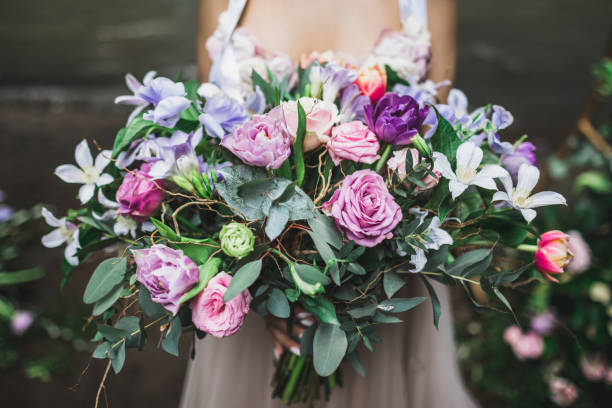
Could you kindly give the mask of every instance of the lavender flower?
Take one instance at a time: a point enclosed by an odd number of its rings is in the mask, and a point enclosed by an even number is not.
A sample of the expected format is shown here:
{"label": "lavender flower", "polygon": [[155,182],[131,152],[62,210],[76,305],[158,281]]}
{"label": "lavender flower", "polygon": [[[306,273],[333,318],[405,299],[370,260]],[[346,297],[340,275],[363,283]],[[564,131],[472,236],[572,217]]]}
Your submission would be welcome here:
{"label": "lavender flower", "polygon": [[506,168],[513,178],[516,179],[518,174],[518,170],[523,163],[525,163],[533,165],[537,165],[536,157],[535,153],[536,147],[532,143],[528,142],[523,142],[511,153],[503,156],[501,163],[504,168]]}
{"label": "lavender flower", "polygon": [[531,329],[541,335],[547,335],[551,332],[555,325],[555,313],[551,310],[547,310],[544,312],[536,315],[532,317],[531,322]]}
{"label": "lavender flower", "polygon": [[339,91],[350,85],[356,80],[358,75],[355,70],[343,68],[332,62],[323,67],[318,64],[314,64],[311,68],[309,74],[312,95],[318,97],[322,93],[324,102],[333,103]]}
{"label": "lavender flower", "polygon": [[340,123],[350,122],[356,120],[363,122],[365,121],[364,107],[370,104],[370,101],[368,97],[362,94],[358,86],[354,84],[351,84],[343,90],[340,99],[340,104],[341,110],[338,119]]}
{"label": "lavender flower", "polygon": [[117,158],[117,166],[120,168],[126,168],[132,165],[136,161],[150,162],[158,159],[161,155],[161,147],[157,137],[153,134],[150,134],[131,143],[131,144],[127,150],[120,153]]}
{"label": "lavender flower", "polygon": [[244,105],[237,101],[224,95],[216,94],[207,99],[203,109],[203,113],[198,118],[210,136],[221,139],[228,133],[231,133],[235,127],[242,124],[249,119],[249,115]]}
{"label": "lavender flower", "polygon": [[131,73],[126,74],[125,79],[126,85],[133,93],[133,95],[123,95],[119,96],[114,100],[115,104],[135,105],[136,107],[129,116],[127,123],[128,124],[145,108],[149,105],[148,101],[137,95],[137,94],[143,86],[147,87],[156,74],[156,71],[149,71],[144,76],[142,85]]}
{"label": "lavender flower", "polygon": [[378,102],[375,109],[371,104],[364,107],[365,117],[367,124],[382,141],[396,145],[404,145],[410,143],[413,136],[417,134],[423,123],[429,111],[429,107],[420,108],[419,103],[413,98],[407,95],[401,96],[394,93],[386,93]]}
{"label": "lavender flower", "polygon": [[189,107],[191,103],[189,99],[185,98],[186,92],[183,84],[174,82],[167,78],[161,77],[152,80],[147,84],[139,88],[135,95],[147,102],[154,105],[154,109],[148,111],[142,118],[153,121],[155,123],[168,128],[173,128],[180,118],[180,113]]}
{"label": "lavender flower", "polygon": [[[9,220],[12,216],[13,212],[13,209],[9,206],[5,204],[0,204],[0,222],[5,222]],[[0,203],[2,203],[5,199],[5,194],[3,190],[0,190]]]}
{"label": "lavender flower", "polygon": [[194,173],[201,174],[201,169],[203,165],[203,161],[201,157],[197,155],[195,149],[202,139],[203,136],[201,127],[196,132],[188,134],[181,131],[177,131],[168,139],[159,139],[158,142],[161,147],[160,154],[160,160],[154,162],[148,174],[156,179],[180,176],[190,181]]}

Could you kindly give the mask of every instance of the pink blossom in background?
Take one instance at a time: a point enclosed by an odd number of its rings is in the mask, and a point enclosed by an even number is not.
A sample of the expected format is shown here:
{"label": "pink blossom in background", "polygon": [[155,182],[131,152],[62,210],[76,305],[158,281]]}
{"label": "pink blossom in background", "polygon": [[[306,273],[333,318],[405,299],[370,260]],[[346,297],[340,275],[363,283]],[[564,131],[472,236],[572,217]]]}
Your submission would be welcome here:
{"label": "pink blossom in background", "polygon": [[220,272],[211,279],[204,290],[191,302],[190,307],[192,311],[192,319],[195,326],[199,329],[216,337],[223,338],[234,334],[240,329],[249,310],[252,297],[248,290],[243,291],[228,302],[224,302],[223,297],[232,279],[230,275],[224,272]]}
{"label": "pink blossom in background", "polygon": [[607,367],[606,372],[604,377],[604,381],[609,385],[612,385],[612,366],[608,366],[610,367]]}
{"label": "pink blossom in background", "polygon": [[360,121],[352,121],[333,127],[331,133],[331,138],[327,143],[327,149],[335,165],[339,165],[341,159],[347,159],[355,162],[371,164],[375,162],[380,157],[377,153],[380,147],[377,136],[366,126]]}
{"label": "pink blossom in background", "polygon": [[34,320],[34,315],[32,312],[25,310],[16,311],[11,320],[11,328],[14,334],[21,336],[29,329]]}
{"label": "pink blossom in background", "polygon": [[575,384],[566,379],[559,377],[553,377],[549,384],[550,397],[553,402],[559,406],[564,407],[572,405],[578,397],[578,390]]}
{"label": "pink blossom in background", "polygon": [[596,382],[600,381],[605,378],[606,372],[606,368],[605,361],[601,357],[597,356],[583,356],[580,361],[580,367],[584,377],[590,381]]}
{"label": "pink blossom in background", "polygon": [[555,314],[552,310],[545,310],[547,311],[537,314],[531,318],[531,329],[537,333],[541,335],[548,335],[554,329],[556,317]]}
{"label": "pink blossom in background", "polygon": [[511,326],[504,331],[504,339],[512,348],[514,353],[519,360],[534,359],[539,357],[542,353],[544,349],[544,342],[542,338],[538,333],[532,332],[528,332],[527,334],[523,334],[518,326]]}
{"label": "pink blossom in background", "polygon": [[591,256],[590,249],[587,243],[584,239],[579,231],[568,231],[569,239],[569,249],[573,256],[567,267],[568,272],[572,274],[579,274],[584,272],[590,267],[591,261]]}

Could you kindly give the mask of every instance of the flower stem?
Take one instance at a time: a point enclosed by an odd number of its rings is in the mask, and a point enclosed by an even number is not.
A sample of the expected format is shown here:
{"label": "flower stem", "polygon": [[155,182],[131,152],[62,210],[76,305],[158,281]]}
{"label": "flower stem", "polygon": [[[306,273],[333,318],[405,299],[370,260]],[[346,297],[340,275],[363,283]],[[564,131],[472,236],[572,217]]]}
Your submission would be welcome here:
{"label": "flower stem", "polygon": [[282,399],[285,404],[289,404],[291,402],[293,393],[298,380],[300,377],[302,369],[306,361],[305,357],[296,356],[297,358],[294,363],[288,383],[283,392]]}
{"label": "flower stem", "polygon": [[517,250],[528,252],[535,253],[538,251],[538,247],[537,245],[521,244],[518,247],[517,245]]}
{"label": "flower stem", "polygon": [[383,151],[380,158],[376,163],[375,168],[376,173],[380,173],[390,154],[392,149],[392,145],[391,144],[387,144],[383,149]]}

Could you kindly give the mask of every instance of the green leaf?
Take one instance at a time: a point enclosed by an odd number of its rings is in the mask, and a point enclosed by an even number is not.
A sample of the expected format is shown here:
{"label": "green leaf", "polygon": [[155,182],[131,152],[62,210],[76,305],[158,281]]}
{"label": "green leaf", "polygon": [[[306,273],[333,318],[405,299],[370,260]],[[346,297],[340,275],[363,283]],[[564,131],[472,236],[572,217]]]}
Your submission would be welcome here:
{"label": "green leaf", "polygon": [[168,353],[178,357],[179,355],[179,340],[182,333],[182,326],[180,320],[177,315],[170,323],[170,327],[162,340],[162,348]]}
{"label": "green leaf", "polygon": [[267,310],[273,315],[279,318],[288,318],[290,314],[290,309],[289,304],[285,295],[281,290],[277,288],[273,288],[270,293],[270,295],[266,303]]}
{"label": "green leaf", "polygon": [[228,302],[244,290],[247,289],[256,281],[260,274],[262,266],[262,260],[257,260],[248,263],[243,266],[236,272],[225,293],[223,298],[224,302]]}
{"label": "green leaf", "polygon": [[114,371],[116,375],[121,371],[124,365],[125,361],[125,352],[126,344],[122,343],[114,349],[111,353],[112,358],[111,363]]}
{"label": "green leaf", "polygon": [[129,331],[119,329],[117,328],[102,324],[97,324],[97,328],[104,338],[113,343],[121,340],[129,335]]}
{"label": "green leaf", "polygon": [[[336,256],[331,248],[327,243],[324,237],[317,235],[314,232],[310,231],[308,233],[315,245],[315,247],[322,259],[327,263],[336,259]],[[337,263],[334,262],[330,267],[330,272],[333,277],[338,275],[339,271]],[[339,280],[334,282],[339,286],[340,284]]]}
{"label": "green leaf", "polygon": [[360,376],[365,377],[366,373],[365,369],[359,358],[357,351],[354,351],[347,355],[347,359],[355,370]]}
{"label": "green leaf", "polygon": [[390,324],[401,323],[404,322],[400,319],[394,316],[383,313],[379,310],[377,310],[373,318],[373,321],[377,323]]}
{"label": "green leaf", "polygon": [[275,101],[275,90],[273,86],[256,72],[254,68],[251,73],[251,77],[252,81],[253,91],[256,91],[256,88],[259,87],[265,98],[267,104],[274,105]]}
{"label": "green leaf", "polygon": [[145,135],[146,131],[150,128],[156,126],[152,121],[137,117],[125,128],[120,130],[115,139],[112,154],[113,159],[117,158],[118,154],[131,143],[136,139]]}
{"label": "green leaf", "polygon": [[122,318],[115,324],[114,328],[121,330],[127,333],[127,334],[123,336],[126,340],[125,342],[127,347],[137,347],[140,340],[141,333],[140,330],[140,319],[135,316],[127,316]]}
{"label": "green leaf", "polygon": [[267,218],[265,228],[265,232],[267,236],[271,241],[277,238],[281,234],[285,227],[289,219],[289,211],[286,207],[276,206],[272,206],[269,210],[269,214]]}
{"label": "green leaf", "polygon": [[305,167],[303,153],[303,144],[306,132],[306,115],[302,106],[298,100],[297,105],[298,121],[298,125],[296,134],[296,138],[294,146],[294,159],[296,174],[296,178],[298,186],[302,186],[304,181],[305,171]]}
{"label": "green leaf", "polygon": [[[387,78],[387,91],[392,91],[395,84],[411,85],[410,84],[410,83],[399,76],[396,71],[393,70],[389,65],[385,65],[385,69]],[[410,168],[412,167],[408,167],[406,168]]]}
{"label": "green leaf", "polygon": [[314,336],[317,328],[318,327],[314,324],[306,328],[300,339],[300,356],[306,356],[312,354]]}
{"label": "green leaf", "polygon": [[123,290],[123,281],[114,287],[110,292],[95,303],[92,314],[95,316],[99,316],[114,304],[120,297]]}
{"label": "green leaf", "polygon": [[579,174],[574,183],[574,188],[577,193],[586,188],[588,188],[594,192],[600,194],[608,194],[612,193],[612,182],[604,173],[597,171],[593,170],[591,171],[587,171]]}
{"label": "green leaf", "polygon": [[436,293],[433,287],[425,277],[422,274],[421,277],[425,285],[430,296],[431,301],[433,310],[433,314],[434,324],[437,330],[438,329],[439,321],[441,314],[441,305]]}
{"label": "green leaf", "polygon": [[330,279],[316,268],[310,265],[304,264],[299,264],[295,263],[294,266],[298,275],[301,279],[310,284],[315,284],[318,282],[325,286],[330,283]]}
{"label": "green leaf", "polygon": [[288,158],[277,170],[277,175],[286,179],[291,180],[292,178],[292,171],[290,161]]}
{"label": "green leaf", "polygon": [[6,272],[0,272],[0,286],[5,285],[11,285],[23,283],[33,281],[42,278],[45,274],[43,269],[39,267],[34,268],[16,271]]}
{"label": "green leaf", "polygon": [[461,254],[453,263],[452,263],[446,268],[447,274],[454,276],[462,276],[465,269],[487,258],[492,251],[491,249],[478,249]]}
{"label": "green leaf", "polygon": [[308,220],[308,224],[315,235],[335,248],[339,250],[342,246],[342,237],[337,227],[331,218],[318,211],[314,213],[314,217]]}
{"label": "green leaf", "polygon": [[[191,259],[198,265],[206,264],[209,260],[210,255],[221,246],[212,239],[208,238],[207,239],[199,240],[197,242],[181,244],[172,244],[172,246],[183,251],[183,253]],[[189,242],[188,238],[180,237],[180,242]]]}
{"label": "green leaf", "polygon": [[428,298],[422,297],[415,297],[413,298],[395,298],[383,300],[379,305],[378,308],[386,312],[397,313],[403,312],[411,309],[417,306]]}
{"label": "green leaf", "polygon": [[348,344],[345,332],[339,326],[322,323],[317,329],[314,338],[313,344],[314,366],[317,373],[321,376],[325,377],[330,375],[336,371],[346,352]]}
{"label": "green leaf", "polygon": [[376,312],[377,306],[377,304],[373,303],[365,306],[353,309],[349,309],[348,312],[350,315],[356,319],[360,319],[360,318],[372,316]]}
{"label": "green leaf", "polygon": [[430,209],[438,213],[440,212],[440,208],[448,195],[450,194],[449,189],[449,183],[448,179],[441,178],[431,197],[424,207],[427,209]]}
{"label": "green leaf", "polygon": [[301,296],[301,302],[305,309],[313,314],[322,322],[335,325],[341,325],[337,318],[336,312],[332,303],[327,299],[325,297],[319,296],[313,299],[305,296]]}
{"label": "green leaf", "polygon": [[122,281],[126,271],[126,260],[121,258],[109,258],[98,265],[98,266],[91,277],[83,296],[83,301],[87,304],[93,303],[101,299],[107,294],[118,284]]}
{"label": "green leaf", "polygon": [[139,289],[139,306],[146,315],[153,320],[155,320],[163,316],[168,313],[164,307],[161,304],[153,302],[151,299],[151,295],[147,288],[142,284]]}
{"label": "green leaf", "polygon": [[104,359],[108,357],[111,349],[111,345],[109,342],[105,341],[98,345],[94,351],[92,355],[93,358],[100,359]]}
{"label": "green leaf", "polygon": [[488,256],[484,259],[474,264],[469,266],[463,270],[462,275],[467,278],[479,276],[486,272],[491,263],[493,257],[493,253],[491,251]]}
{"label": "green leaf", "polygon": [[205,264],[199,267],[199,276],[198,283],[186,293],[183,295],[179,301],[179,304],[182,304],[190,300],[196,296],[203,291],[208,283],[218,272],[219,268],[221,264],[221,259],[214,257],[209,261]]}
{"label": "green leaf", "polygon": [[405,280],[400,276],[396,273],[392,271],[388,271],[383,276],[383,288],[387,297],[390,298],[400,289],[406,284]]}
{"label": "green leaf", "polygon": [[180,239],[179,235],[177,235],[173,229],[165,225],[163,222],[152,217],[150,217],[150,220],[154,225],[162,237],[172,241],[179,241]]}
{"label": "green leaf", "polygon": [[454,166],[456,162],[456,151],[461,143],[461,139],[457,135],[453,127],[436,109],[436,112],[438,123],[435,133],[430,140],[433,150],[444,154],[448,159],[450,163]]}

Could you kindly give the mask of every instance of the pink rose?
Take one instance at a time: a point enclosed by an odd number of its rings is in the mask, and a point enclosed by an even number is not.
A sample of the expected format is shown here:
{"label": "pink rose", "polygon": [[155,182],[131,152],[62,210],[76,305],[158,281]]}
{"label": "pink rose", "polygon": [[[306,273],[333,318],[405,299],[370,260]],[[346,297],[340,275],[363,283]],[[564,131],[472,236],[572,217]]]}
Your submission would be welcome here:
{"label": "pink rose", "polygon": [[159,188],[164,184],[161,180],[153,181],[149,173],[152,163],[145,163],[137,170],[126,174],[116,194],[116,199],[120,206],[117,212],[119,214],[128,215],[134,219],[140,221],[146,220],[159,208],[164,197],[164,191]]}
{"label": "pink rose", "polygon": [[363,94],[369,97],[372,104],[373,104],[383,97],[386,91],[387,81],[387,76],[384,67],[380,65],[375,65],[370,67],[362,69],[359,71],[357,79],[355,82]]}
{"label": "pink rose", "polygon": [[234,334],[240,329],[249,310],[252,297],[248,290],[243,291],[227,303],[223,301],[223,297],[232,279],[230,275],[224,272],[220,272],[211,279],[204,290],[191,302],[190,307],[192,311],[192,319],[195,326],[199,329],[216,337],[223,338]]}
{"label": "pink rose", "polygon": [[[412,161],[412,168],[414,169],[423,160],[417,150],[413,148],[405,148],[394,152],[392,157],[387,161],[387,168],[392,172],[397,172],[397,175],[400,180],[404,180],[407,176],[406,167],[406,155],[408,150],[410,150]],[[438,177],[434,177],[427,173],[421,181],[427,186],[424,188],[417,186],[414,190],[420,191],[433,188],[438,184],[441,174],[437,170],[432,172]]]}
{"label": "pink rose", "polygon": [[576,385],[571,382],[570,381],[560,377],[553,377],[549,383],[550,397],[553,402],[559,406],[565,407],[573,404],[578,397],[578,391]]}
{"label": "pink rose", "polygon": [[516,342],[522,335],[521,329],[518,326],[514,325],[506,328],[504,332],[503,337],[505,342],[510,345]]}
{"label": "pink rose", "polygon": [[[327,142],[329,139],[329,134],[338,114],[338,109],[335,104],[322,101],[314,98],[302,97],[299,101],[306,115],[306,136],[316,137],[321,142]],[[295,140],[298,124],[297,101],[287,101],[270,111],[268,115],[282,120],[283,116],[290,135]]]}
{"label": "pink rose", "polygon": [[509,326],[504,332],[504,339],[512,348],[514,353],[519,360],[534,359],[540,356],[544,349],[544,343],[542,337],[538,334],[534,332],[528,332],[527,334],[523,334],[518,326]]}
{"label": "pink rose", "polygon": [[357,171],[347,176],[343,181],[340,189],[336,190],[330,200],[322,205],[323,212],[334,218],[337,226],[346,233],[347,238],[362,246],[373,247],[385,240],[393,237],[392,231],[402,219],[402,212],[400,207],[389,192],[382,177],[372,170],[367,169]]}
{"label": "pink rose", "polygon": [[359,121],[352,121],[333,127],[331,133],[331,138],[327,143],[327,149],[335,165],[339,165],[341,159],[347,159],[355,162],[371,164],[378,160],[380,156],[377,153],[380,147],[376,136],[369,128]]}

